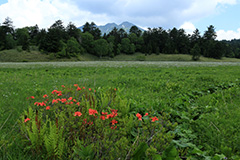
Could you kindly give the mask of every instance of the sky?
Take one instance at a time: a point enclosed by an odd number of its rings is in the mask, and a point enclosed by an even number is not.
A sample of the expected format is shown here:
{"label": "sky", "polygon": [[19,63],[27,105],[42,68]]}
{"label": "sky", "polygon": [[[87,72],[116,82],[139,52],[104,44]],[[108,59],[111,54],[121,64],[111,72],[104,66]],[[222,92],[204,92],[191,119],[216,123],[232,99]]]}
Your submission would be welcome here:
{"label": "sky", "polygon": [[213,25],[217,34],[217,40],[223,40],[240,39],[240,21],[238,17],[240,13],[240,0],[0,0],[0,23],[3,23],[6,17],[12,18],[11,19],[15,28],[21,28],[27,26],[33,26],[37,24],[41,28],[49,28],[56,20],[63,20],[65,27],[70,22],[74,23],[77,27],[81,26],[87,22],[93,22],[98,25],[104,25],[107,23],[115,23],[119,24],[125,21],[127,21],[145,29],[157,27],[161,27],[166,30],[171,29],[175,27],[179,29],[183,28],[187,33],[191,34],[197,27],[202,35],[210,25]]}

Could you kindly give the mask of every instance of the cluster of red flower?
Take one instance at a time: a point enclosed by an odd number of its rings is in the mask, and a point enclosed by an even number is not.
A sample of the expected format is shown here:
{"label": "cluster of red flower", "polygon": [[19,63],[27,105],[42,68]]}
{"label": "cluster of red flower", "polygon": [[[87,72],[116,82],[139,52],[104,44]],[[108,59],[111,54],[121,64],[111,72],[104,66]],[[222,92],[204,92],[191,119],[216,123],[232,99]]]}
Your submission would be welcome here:
{"label": "cluster of red flower", "polygon": [[[142,120],[142,115],[138,113],[137,112],[136,117],[139,119],[137,120]],[[160,120],[155,116],[156,117],[150,117],[151,120],[152,118],[152,122],[154,122]],[[146,112],[144,116],[148,116],[148,112],[147,114]]]}

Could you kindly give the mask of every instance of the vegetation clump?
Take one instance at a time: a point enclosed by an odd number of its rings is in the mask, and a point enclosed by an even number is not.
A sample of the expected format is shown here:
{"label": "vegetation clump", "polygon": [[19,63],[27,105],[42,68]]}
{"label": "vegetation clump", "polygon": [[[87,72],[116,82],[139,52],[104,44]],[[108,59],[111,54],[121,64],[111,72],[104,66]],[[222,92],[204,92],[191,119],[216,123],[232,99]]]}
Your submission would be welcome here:
{"label": "vegetation clump", "polygon": [[127,101],[118,96],[116,88],[103,91],[99,89],[94,90],[90,88],[80,87],[75,83],[74,87],[68,87],[62,86],[62,90],[53,90],[50,94],[46,94],[37,100],[34,96],[27,97],[31,105],[27,109],[19,122],[24,145],[34,153],[43,157],[53,159],[64,159],[68,158],[73,159],[127,159],[139,157],[146,157],[161,156],[164,150],[168,148],[175,135],[169,131],[173,131],[177,125],[170,122],[167,114],[149,110],[144,116],[139,113],[130,113],[130,107]]}

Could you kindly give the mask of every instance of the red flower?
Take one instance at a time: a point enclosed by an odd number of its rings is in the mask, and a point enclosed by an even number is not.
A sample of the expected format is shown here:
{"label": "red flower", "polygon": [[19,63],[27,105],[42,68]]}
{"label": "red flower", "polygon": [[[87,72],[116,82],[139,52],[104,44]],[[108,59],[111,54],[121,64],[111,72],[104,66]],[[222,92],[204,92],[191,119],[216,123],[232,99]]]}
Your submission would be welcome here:
{"label": "red flower", "polygon": [[75,87],[78,87],[78,84],[74,84]]}
{"label": "red flower", "polygon": [[85,89],[85,87],[81,87],[84,89]]}
{"label": "red flower", "polygon": [[43,102],[38,104],[41,106],[45,106],[47,105]]}
{"label": "red flower", "polygon": [[46,95],[47,94],[43,95],[43,98],[49,97]]}
{"label": "red flower", "polygon": [[35,97],[33,96],[29,97],[32,99],[35,99]]}
{"label": "red flower", "polygon": [[76,112],[75,112],[74,116],[79,116],[79,118],[82,114],[82,113],[78,111]]}
{"label": "red flower", "polygon": [[151,117],[153,123],[154,122],[160,120],[155,116],[156,117]]}
{"label": "red flower", "polygon": [[48,106],[47,105],[46,110],[50,110],[50,106]]}
{"label": "red flower", "polygon": [[76,99],[73,99],[74,102],[76,102]]}
{"label": "red flower", "polygon": [[65,103],[67,101],[66,98],[64,98],[60,100],[62,101],[60,102]]}
{"label": "red flower", "polygon": [[64,84],[63,86],[62,84],[62,88],[65,88]]}
{"label": "red flower", "polygon": [[105,112],[102,112],[102,115],[107,115],[109,113]]}
{"label": "red flower", "polygon": [[54,94],[58,91],[56,90],[54,90],[53,89],[52,94]]}
{"label": "red flower", "polygon": [[117,126],[113,127],[115,126],[113,126],[110,128],[114,130],[118,127]]}
{"label": "red flower", "polygon": [[59,93],[58,96],[62,96],[62,93]]}
{"label": "red flower", "polygon": [[112,125],[114,125],[119,122],[115,120],[113,120],[111,121]]}
{"label": "red flower", "polygon": [[114,88],[115,91],[118,89]]}
{"label": "red flower", "polygon": [[89,88],[89,91],[91,91],[91,88]]}
{"label": "red flower", "polygon": [[80,104],[80,102],[75,103],[79,106]]}
{"label": "red flower", "polygon": [[98,114],[97,110],[91,109],[89,109],[89,115],[94,115],[95,117],[95,114]]}
{"label": "red flower", "polygon": [[26,118],[24,121],[24,123],[25,123],[30,120],[30,118]]}
{"label": "red flower", "polygon": [[70,97],[67,99],[71,101],[72,99],[72,97]]}
{"label": "red flower", "polygon": [[80,86],[79,88],[78,86],[77,91],[81,90]]}
{"label": "red flower", "polygon": [[105,116],[100,116],[100,119],[105,120]]}
{"label": "red flower", "polygon": [[58,100],[56,99],[57,100],[53,99],[52,102],[52,104],[57,103],[58,103]]}
{"label": "red flower", "polygon": [[147,114],[146,112],[144,116],[148,116],[148,112]]}
{"label": "red flower", "polygon": [[138,120],[142,120],[142,115],[138,113],[136,115],[138,119]]}

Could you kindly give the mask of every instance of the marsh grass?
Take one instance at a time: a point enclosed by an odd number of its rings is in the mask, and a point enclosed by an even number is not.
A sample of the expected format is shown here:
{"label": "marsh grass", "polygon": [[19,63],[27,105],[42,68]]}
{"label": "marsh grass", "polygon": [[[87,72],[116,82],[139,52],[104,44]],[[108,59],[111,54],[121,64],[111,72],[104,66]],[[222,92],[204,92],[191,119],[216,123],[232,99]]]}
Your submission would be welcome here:
{"label": "marsh grass", "polygon": [[[220,109],[227,105],[219,105],[217,97],[221,95],[233,108],[239,107],[239,101],[232,96],[236,96],[235,91],[239,91],[240,77],[239,63],[221,62],[192,62],[188,63],[180,62],[105,62],[53,62],[49,63],[45,62],[41,63],[0,63],[0,94],[1,98],[0,109],[0,159],[32,159],[32,152],[25,151],[18,136],[19,129],[16,123],[23,111],[29,107],[26,98],[32,95],[43,95],[63,84],[68,85],[77,84],[91,88],[96,88],[111,87],[118,88],[122,91],[120,96],[128,99],[131,107],[130,111],[142,112],[149,108],[153,108],[159,111],[165,111],[173,114],[171,121],[177,121],[187,126],[187,130],[191,128],[189,122],[180,117],[184,115],[191,119],[191,116],[187,113],[204,115],[209,113],[206,113],[204,108],[211,103],[212,111]],[[224,121],[225,125],[220,125],[222,130],[227,130],[226,123],[228,121],[228,128],[236,126],[233,122],[240,119],[237,114],[231,121],[228,120]],[[213,155],[217,153],[225,153],[219,149],[219,152],[212,150],[206,153]],[[230,94],[219,94],[227,90]],[[230,154],[233,155],[239,155],[238,151]],[[40,159],[42,158],[35,155],[34,159]],[[214,116],[215,112],[209,112]],[[204,137],[211,137],[208,134]],[[220,123],[220,119],[215,119]],[[235,148],[233,146],[229,147],[227,148]],[[190,142],[195,143],[192,139]],[[212,118],[208,120],[214,121]]]}

